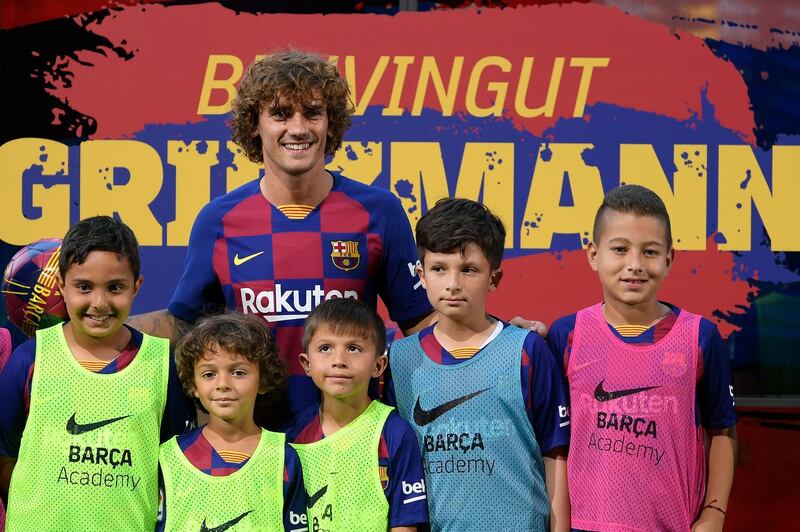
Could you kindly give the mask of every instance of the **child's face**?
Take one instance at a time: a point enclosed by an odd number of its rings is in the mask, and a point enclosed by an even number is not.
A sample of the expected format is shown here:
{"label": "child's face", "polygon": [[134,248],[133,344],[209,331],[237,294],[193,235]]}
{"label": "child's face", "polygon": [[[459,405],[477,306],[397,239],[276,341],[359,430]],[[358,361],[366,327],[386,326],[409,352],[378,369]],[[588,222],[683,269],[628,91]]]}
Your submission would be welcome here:
{"label": "child's face", "polygon": [[425,252],[422,268],[417,269],[431,304],[440,315],[458,322],[463,322],[472,318],[485,316],[486,299],[489,293],[496,289],[502,275],[500,268],[493,270],[481,249],[472,242],[465,247],[463,255],[459,252],[445,253]]}
{"label": "child's face", "polygon": [[307,374],[324,395],[340,399],[352,398],[357,399],[366,398],[370,379],[379,377],[387,366],[387,356],[383,353],[377,354],[373,339],[349,333],[335,334],[324,325],[315,332],[308,346],[308,353],[300,354],[300,360]]}
{"label": "child's face", "polygon": [[260,390],[260,373],[256,363],[240,355],[228,351],[217,345],[215,351],[206,351],[196,364],[194,370],[195,395],[199,400],[210,416],[234,423],[238,421],[252,422],[256,398]]}
{"label": "child's face", "polygon": [[666,230],[663,222],[652,216],[642,216],[631,213],[608,211],[605,215],[598,237],[599,241],[590,243],[587,249],[590,265],[598,274],[603,288],[606,304],[619,304],[641,308],[657,302],[657,294],[662,283],[669,272],[674,258],[674,250],[667,247]]}
{"label": "child's face", "polygon": [[135,279],[128,258],[119,258],[116,253],[105,251],[93,251],[88,254],[84,264],[70,264],[63,279],[59,278],[59,288],[62,293],[73,331],[78,336],[83,335],[94,338],[108,337],[120,330],[130,313],[133,301],[141,286],[142,278]]}

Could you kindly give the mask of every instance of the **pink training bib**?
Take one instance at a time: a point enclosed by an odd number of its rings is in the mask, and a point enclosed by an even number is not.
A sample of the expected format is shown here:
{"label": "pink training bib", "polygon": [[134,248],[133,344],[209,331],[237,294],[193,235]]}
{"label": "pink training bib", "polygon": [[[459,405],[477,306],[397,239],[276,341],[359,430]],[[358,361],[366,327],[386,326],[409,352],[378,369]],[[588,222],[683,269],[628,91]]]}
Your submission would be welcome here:
{"label": "pink training bib", "polygon": [[687,531],[700,511],[705,489],[705,459],[703,430],[696,418],[695,397],[697,377],[699,316],[682,311],[668,334],[653,345],[641,346],[623,343],[609,328],[602,313],[602,303],[578,312],[567,370],[571,399],[571,441],[568,459],[568,476],[573,528],[601,531]]}

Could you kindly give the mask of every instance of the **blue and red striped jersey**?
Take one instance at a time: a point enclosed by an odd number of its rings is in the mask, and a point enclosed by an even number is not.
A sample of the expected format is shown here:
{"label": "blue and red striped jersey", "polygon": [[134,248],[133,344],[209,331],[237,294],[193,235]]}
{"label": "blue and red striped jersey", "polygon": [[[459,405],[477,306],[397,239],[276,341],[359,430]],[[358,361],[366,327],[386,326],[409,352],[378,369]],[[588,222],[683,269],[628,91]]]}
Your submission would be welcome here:
{"label": "blue and red striped jersey", "polygon": [[[378,464],[382,486],[389,505],[389,527],[408,527],[428,524],[428,514],[427,499],[418,497],[418,493],[405,493],[403,489],[420,483],[424,477],[422,461],[416,438],[412,428],[399,415],[396,411],[391,411],[382,429],[378,451]],[[293,443],[306,444],[316,442],[324,439],[318,408],[312,407],[300,413],[296,419],[296,423],[287,433],[287,440]]]}
{"label": "blue and red striped jersey", "polygon": [[[695,398],[695,418],[697,424],[701,424],[706,428],[727,428],[736,424],[735,400],[732,387],[730,358],[716,326],[706,318],[702,318],[699,327],[698,349],[702,355],[697,357],[698,363],[696,370],[698,377]],[[625,330],[620,331],[609,324],[609,329],[621,340],[626,343],[644,345],[655,344],[670,332],[680,313],[681,309],[669,303],[661,302],[673,310],[657,323],[638,334],[631,335]],[[555,321],[550,329],[547,340],[552,350],[563,363],[565,369],[569,359],[576,320],[576,314],[571,314]]]}
{"label": "blue and red striped jersey", "polygon": [[325,199],[302,219],[289,218],[262,195],[258,179],[212,201],[202,209],[192,229],[183,273],[169,306],[170,313],[184,321],[193,322],[201,316],[226,308],[261,315],[273,330],[275,340],[289,371],[289,400],[294,413],[318,403],[318,392],[299,364],[298,354],[302,352],[303,321],[310,311],[322,301],[335,297],[357,298],[375,307],[379,295],[395,322],[406,322],[424,317],[431,312],[430,304],[416,277],[417,253],[409,222],[398,199],[388,191],[357,182],[333,173],[333,188]]}

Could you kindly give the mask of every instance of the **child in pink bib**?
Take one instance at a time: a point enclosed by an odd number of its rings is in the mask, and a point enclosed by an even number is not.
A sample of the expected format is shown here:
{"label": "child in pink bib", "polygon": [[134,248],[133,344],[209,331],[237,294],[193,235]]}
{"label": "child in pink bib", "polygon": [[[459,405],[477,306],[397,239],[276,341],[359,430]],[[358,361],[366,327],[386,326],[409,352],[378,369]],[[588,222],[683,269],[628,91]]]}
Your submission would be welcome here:
{"label": "child in pink bib", "polygon": [[571,440],[567,464],[572,528],[582,530],[605,531],[651,531],[722,530],[732,481],[736,447],[734,403],[729,364],[716,327],[708,320],[658,300],[658,292],[674,261],[669,215],[657,194],[638,185],[624,185],[608,193],[596,216],[593,239],[587,249],[590,265],[599,275],[605,301],[554,322],[548,341],[556,354],[563,357],[571,398]]}

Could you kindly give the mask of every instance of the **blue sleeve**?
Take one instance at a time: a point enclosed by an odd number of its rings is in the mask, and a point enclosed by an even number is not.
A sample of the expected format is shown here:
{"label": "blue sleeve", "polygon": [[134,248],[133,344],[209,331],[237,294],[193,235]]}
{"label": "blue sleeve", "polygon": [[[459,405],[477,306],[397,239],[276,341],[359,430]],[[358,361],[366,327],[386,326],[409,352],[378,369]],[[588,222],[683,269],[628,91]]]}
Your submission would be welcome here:
{"label": "blue sleeve", "polygon": [[169,361],[169,372],[166,404],[161,424],[160,440],[162,443],[168,440],[173,436],[179,435],[192,429],[197,426],[196,411],[194,402],[189,398],[185,394],[177,373],[173,354],[170,352]]}
{"label": "blue sleeve", "polygon": [[697,393],[700,410],[700,421],[705,428],[727,428],[736,424],[735,400],[731,377],[731,360],[716,326],[707,319],[702,318],[700,324],[699,342],[703,363],[703,375],[697,385]]}
{"label": "blue sleeve", "polygon": [[165,532],[166,516],[166,501],[165,488],[162,471],[159,464],[158,477],[158,489],[159,497],[158,502],[157,517],[155,529],[156,532]]}
{"label": "blue sleeve", "polygon": [[389,452],[388,483],[384,491],[389,505],[389,527],[414,526],[428,523],[428,507],[422,460],[416,436],[409,424],[394,411],[388,417],[383,429],[383,434]]}
{"label": "blue sleeve", "polygon": [[527,335],[524,346],[529,355],[532,368],[531,401],[533,416],[532,424],[542,453],[548,452],[558,447],[569,445],[570,432],[569,428],[570,420],[568,406],[568,393],[563,371],[545,342],[538,334],[532,332]]}
{"label": "blue sleeve", "polygon": [[389,358],[390,362],[387,367],[383,375],[384,383],[382,397],[379,398],[382,403],[397,408],[397,402],[391,371],[391,347],[389,353],[390,354]]}
{"label": "blue sleeve", "polygon": [[575,328],[576,319],[576,315],[572,314],[561,318],[555,321],[551,326],[546,341],[562,372],[566,372],[566,362],[568,358],[566,351],[568,347],[568,342],[569,336]]}
{"label": "blue sleeve", "polygon": [[26,388],[28,381],[28,377],[33,366],[36,349],[35,340],[32,339],[22,344],[13,352],[0,374],[0,428],[0,456],[17,457],[27,418],[26,406],[29,392]]}
{"label": "blue sleeve", "polygon": [[386,226],[384,248],[384,270],[379,289],[379,293],[389,312],[390,318],[397,323],[426,316],[433,311],[415,269],[418,258],[416,246],[410,224],[399,200],[390,193],[384,206]]}
{"label": "blue sleeve", "polygon": [[193,225],[189,241],[182,275],[176,287],[168,307],[169,312],[174,316],[192,324],[202,315],[211,313],[225,307],[225,299],[213,266],[214,249],[218,230],[222,224],[213,203],[209,203],[201,210]]}
{"label": "blue sleeve", "polygon": [[285,447],[285,459],[284,466],[286,474],[284,481],[284,503],[283,514],[284,530],[307,530],[306,501],[306,496],[300,460],[295,450],[287,444]]}

